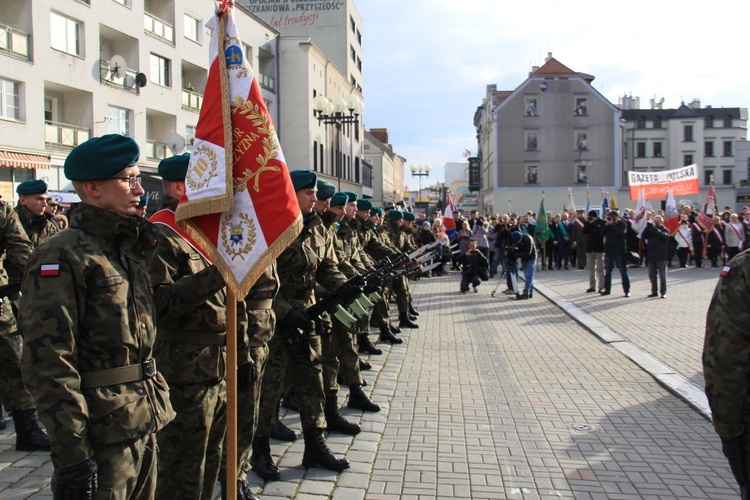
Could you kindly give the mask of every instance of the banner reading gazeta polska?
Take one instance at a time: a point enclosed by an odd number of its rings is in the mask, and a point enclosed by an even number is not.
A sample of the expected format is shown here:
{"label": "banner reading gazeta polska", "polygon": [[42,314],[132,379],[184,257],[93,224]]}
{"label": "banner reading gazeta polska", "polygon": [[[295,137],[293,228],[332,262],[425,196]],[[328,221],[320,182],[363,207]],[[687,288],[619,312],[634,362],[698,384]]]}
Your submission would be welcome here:
{"label": "banner reading gazeta polska", "polygon": [[696,194],[700,192],[698,176],[698,168],[696,164],[673,170],[649,172],[628,171],[629,187],[629,195],[631,200],[637,200],[639,197],[639,190],[643,188],[645,199],[662,199],[666,197],[668,189],[672,189],[674,197],[678,197],[683,195]]}

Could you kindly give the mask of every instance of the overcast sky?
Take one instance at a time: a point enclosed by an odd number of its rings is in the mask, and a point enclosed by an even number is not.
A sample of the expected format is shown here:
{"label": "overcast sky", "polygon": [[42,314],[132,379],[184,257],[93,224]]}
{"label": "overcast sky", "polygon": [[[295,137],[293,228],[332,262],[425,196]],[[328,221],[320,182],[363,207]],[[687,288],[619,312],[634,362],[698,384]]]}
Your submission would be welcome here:
{"label": "overcast sky", "polygon": [[[364,124],[367,128],[387,128],[395,152],[407,159],[407,164],[431,164],[434,173],[422,183],[423,187],[442,179],[444,163],[464,161],[464,149],[477,153],[473,115],[482,101],[488,84],[497,84],[498,90],[514,90],[527,78],[531,65],[542,65],[548,52],[572,70],[596,76],[592,86],[617,106],[618,97],[628,93],[641,98],[641,107],[648,108],[650,98],[665,98],[664,108],[673,108],[697,98],[714,107],[748,107],[750,103],[750,62],[747,57],[747,20],[750,14],[750,2],[739,0],[715,0],[711,2],[679,2],[672,0],[609,2],[589,0],[462,0],[355,0],[363,25],[363,58],[365,111]],[[414,190],[419,182],[407,174],[407,184]]]}

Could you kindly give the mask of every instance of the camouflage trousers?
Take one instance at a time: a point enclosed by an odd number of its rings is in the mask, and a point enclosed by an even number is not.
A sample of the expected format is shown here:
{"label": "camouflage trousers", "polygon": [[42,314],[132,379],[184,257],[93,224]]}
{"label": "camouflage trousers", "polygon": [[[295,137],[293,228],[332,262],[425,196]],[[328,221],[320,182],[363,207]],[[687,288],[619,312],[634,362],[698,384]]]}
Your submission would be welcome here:
{"label": "camouflage trousers", "polygon": [[297,397],[301,422],[303,430],[326,427],[323,411],[325,397],[321,365],[310,360],[310,345],[306,342],[299,342],[293,348],[288,345],[282,334],[277,331],[268,344],[269,353],[261,386],[260,403],[257,423],[256,436],[269,437],[277,420],[277,408],[285,388],[289,388],[286,378],[291,376],[293,388]]}
{"label": "camouflage trousers", "polygon": [[408,312],[411,301],[411,297],[408,284],[408,281],[406,277],[400,276],[393,279],[384,289],[383,296],[385,301],[389,300],[390,294],[391,292],[395,294],[398,311],[400,315]]}
{"label": "camouflage trousers", "polygon": [[[156,436],[152,433],[140,439],[136,440],[104,445],[92,443],[93,450],[98,469],[98,489],[93,495],[92,500],[131,500],[159,498],[155,496],[157,480],[157,447]],[[56,483],[54,474],[51,487],[54,492]]]}
{"label": "camouflage trousers", "polygon": [[33,398],[26,389],[22,379],[20,368],[20,359],[23,340],[20,334],[8,298],[2,298],[0,304],[0,398],[5,409],[10,412],[22,410],[34,409],[35,405]]}
{"label": "camouflage trousers", "polygon": [[355,347],[355,338],[338,320],[334,320],[332,331],[328,334],[321,337],[323,358],[323,381],[326,394],[336,394],[339,389],[338,380],[340,376],[342,384],[349,386],[361,384],[359,365],[359,356]]}
{"label": "camouflage trousers", "polygon": [[157,434],[159,449],[159,468],[156,498],[211,499],[218,478],[226,429],[226,380],[194,384],[170,384],[170,400],[176,413],[176,418]]}
{"label": "camouflage trousers", "polygon": [[386,284],[380,291],[380,295],[382,296],[382,300],[378,301],[375,305],[372,312],[372,321],[378,325],[383,325],[388,326],[391,324],[390,319],[390,312],[389,299],[390,289]]}

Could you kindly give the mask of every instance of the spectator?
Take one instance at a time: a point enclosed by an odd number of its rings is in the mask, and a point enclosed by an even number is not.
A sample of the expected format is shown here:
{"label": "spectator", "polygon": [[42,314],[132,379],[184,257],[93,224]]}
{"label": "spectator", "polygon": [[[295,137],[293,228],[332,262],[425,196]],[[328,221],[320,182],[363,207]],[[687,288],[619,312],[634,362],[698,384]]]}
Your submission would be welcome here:
{"label": "spectator", "polygon": [[581,270],[586,269],[587,260],[586,262],[587,251],[586,247],[587,243],[588,235],[582,232],[586,222],[583,210],[577,210],[575,219],[573,223],[573,233],[572,252],[571,257],[575,256],[575,262],[577,269]]}
{"label": "spectator", "polygon": [[697,222],[693,222],[690,227],[691,227],[692,251],[692,255],[695,267],[699,268],[703,267],[702,263],[705,244],[705,230]]}
{"label": "spectator", "polygon": [[625,297],[630,297],[630,284],[625,260],[626,244],[626,234],[628,227],[626,223],[620,219],[619,214],[612,209],[607,216],[605,224],[600,230],[600,234],[604,239],[605,272],[604,285],[604,290],[600,292],[603,295],[609,295],[611,291],[612,268],[615,264],[618,266],[620,274]]}
{"label": "spectator", "polygon": [[487,259],[489,256],[489,242],[488,235],[489,233],[487,225],[483,217],[479,217],[474,224],[472,230],[472,236],[476,241],[477,245],[477,249],[484,254]]}
{"label": "spectator", "polygon": [[676,254],[677,254],[679,261],[679,268],[687,268],[689,253],[693,251],[691,231],[687,217],[686,219],[681,220],[680,224],[673,237],[677,244]]}
{"label": "spectator", "polygon": [[604,242],[601,234],[601,230],[604,225],[604,221],[598,217],[598,213],[594,210],[590,210],[583,229],[583,234],[587,236],[586,249],[587,258],[586,259],[589,272],[589,287],[586,293],[599,292],[604,291]]}
{"label": "spectator", "polygon": [[725,224],[724,232],[726,248],[726,256],[727,260],[731,260],[736,255],[743,249],[745,237],[745,233],[743,224],[739,220],[737,213],[731,213],[729,223]]}
{"label": "spectator", "polygon": [[462,224],[462,228],[459,232],[457,237],[459,244],[459,256],[464,255],[468,250],[468,243],[472,236],[471,230],[468,221],[464,221]]}
{"label": "spectator", "polygon": [[[667,289],[666,268],[668,257],[670,235],[668,229],[663,226],[663,220],[661,216],[657,215],[648,224],[642,234],[642,238],[647,241],[648,267],[648,273],[651,286],[651,293],[648,297],[656,297],[660,294],[662,298],[666,298]],[[659,280],[659,291],[657,294],[657,273]]]}
{"label": "spectator", "polygon": [[722,254],[724,246],[724,227],[721,222],[721,218],[717,216],[714,219],[714,228],[707,234],[706,239],[707,256],[713,269],[718,267],[718,259]]}

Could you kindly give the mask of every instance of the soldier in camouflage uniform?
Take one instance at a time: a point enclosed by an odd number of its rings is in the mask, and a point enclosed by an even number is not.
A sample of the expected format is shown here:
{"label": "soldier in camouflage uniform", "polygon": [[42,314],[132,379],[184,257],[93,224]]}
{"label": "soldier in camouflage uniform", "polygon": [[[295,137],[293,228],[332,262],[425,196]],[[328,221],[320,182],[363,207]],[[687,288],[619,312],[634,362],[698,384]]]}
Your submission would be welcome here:
{"label": "soldier in camouflage uniform", "polygon": [[[392,343],[398,343],[399,339],[394,335],[401,333],[401,329],[393,325],[390,319],[390,302],[389,298],[392,288],[392,279],[384,284],[380,292],[383,299],[375,305],[372,316],[371,325],[378,327],[380,330],[380,336],[387,341],[389,340],[389,333],[393,336]],[[379,244],[388,248],[392,251],[391,255],[395,256],[401,253],[399,250],[392,246],[390,237],[383,224],[384,220],[384,212],[382,208],[374,207],[370,211],[367,227],[373,230],[374,238]]]}
{"label": "soldier in camouflage uniform", "polygon": [[42,243],[30,258],[23,284],[19,323],[26,336],[21,363],[24,380],[50,436],[53,467],[52,488],[55,498],[90,498],[94,490],[97,498],[122,499],[154,498],[156,482],[156,433],[174,418],[166,380],[156,369],[152,354],[156,331],[152,286],[146,267],[147,254],[154,249],[156,229],[147,221],[134,215],[142,190],[138,166],[139,148],[132,139],[115,134],[91,139],[73,149],[65,161],[64,172],[83,202],[70,209],[70,227]]}
{"label": "soldier in camouflage uniform", "polygon": [[322,433],[326,425],[323,410],[325,397],[320,362],[320,339],[315,333],[315,324],[305,310],[315,303],[314,293],[316,281],[331,291],[345,285],[347,279],[338,269],[330,234],[314,210],[317,177],[314,172],[295,170],[291,175],[304,222],[302,231],[292,244],[277,258],[280,286],[279,293],[274,303],[274,310],[278,319],[276,332],[268,343],[269,353],[262,385],[258,424],[253,443],[252,467],[256,474],[265,479],[278,479],[281,475],[270,454],[269,438],[277,417],[277,409],[285,383],[285,378],[289,369],[298,400],[305,445],[302,465],[306,467],[320,466],[330,470],[339,471],[349,467],[349,461],[335,457],[325,443]]}
{"label": "soldier in camouflage uniform", "polygon": [[722,442],[722,450],[741,489],[742,499],[748,499],[748,479],[750,475],[750,410],[746,402],[750,394],[750,338],[748,334],[750,315],[746,305],[750,302],[750,252],[745,251],[733,258],[723,269],[708,310],[703,355],[703,363],[705,382],[705,390],[712,413],[713,425]]}
{"label": "soldier in camouflage uniform", "polygon": [[[13,418],[16,432],[16,450],[21,451],[50,451],[50,442],[46,434],[40,429],[35,416],[35,407],[34,400],[24,386],[20,370],[21,345],[22,341],[9,297],[2,297],[0,301],[0,392],[3,404]],[[0,201],[0,256],[4,256],[3,262],[0,268],[0,285],[7,285],[9,281],[14,282],[20,281],[32,251],[32,246],[12,207],[4,201]],[[6,424],[0,412],[1,428],[5,430]]]}
{"label": "soldier in camouflage uniform", "polygon": [[26,181],[18,185],[16,191],[19,196],[18,203],[15,209],[22,224],[34,248],[50,237],[59,232],[59,228],[51,219],[46,212],[47,204],[47,192],[48,186],[44,181],[37,179]]}
{"label": "soldier in camouflage uniform", "polygon": [[[393,279],[389,287],[384,293],[388,293],[391,291],[395,294],[399,317],[399,328],[418,328],[418,326],[409,315],[409,301],[408,282],[406,276],[402,276]],[[403,222],[403,213],[397,210],[393,209],[387,213],[388,222],[384,225],[384,230],[388,235],[392,246],[396,248],[399,252],[412,251],[415,245],[407,240],[407,234],[402,230]]]}
{"label": "soldier in camouflage uniform", "polygon": [[[160,209],[150,219],[157,229],[156,245],[147,262],[153,287],[156,309],[157,337],[154,347],[154,357],[160,370],[170,387],[170,400],[177,415],[171,424],[157,433],[160,465],[156,493],[157,498],[173,497],[210,500],[218,478],[226,429],[226,315],[224,281],[217,268],[202,254],[198,245],[175,224],[174,212],[180,199],[185,193],[185,181],[190,155],[186,154],[163,159],[157,168],[162,180],[164,197]],[[252,363],[246,360],[238,372],[253,370]],[[238,385],[244,381],[238,377]]]}

